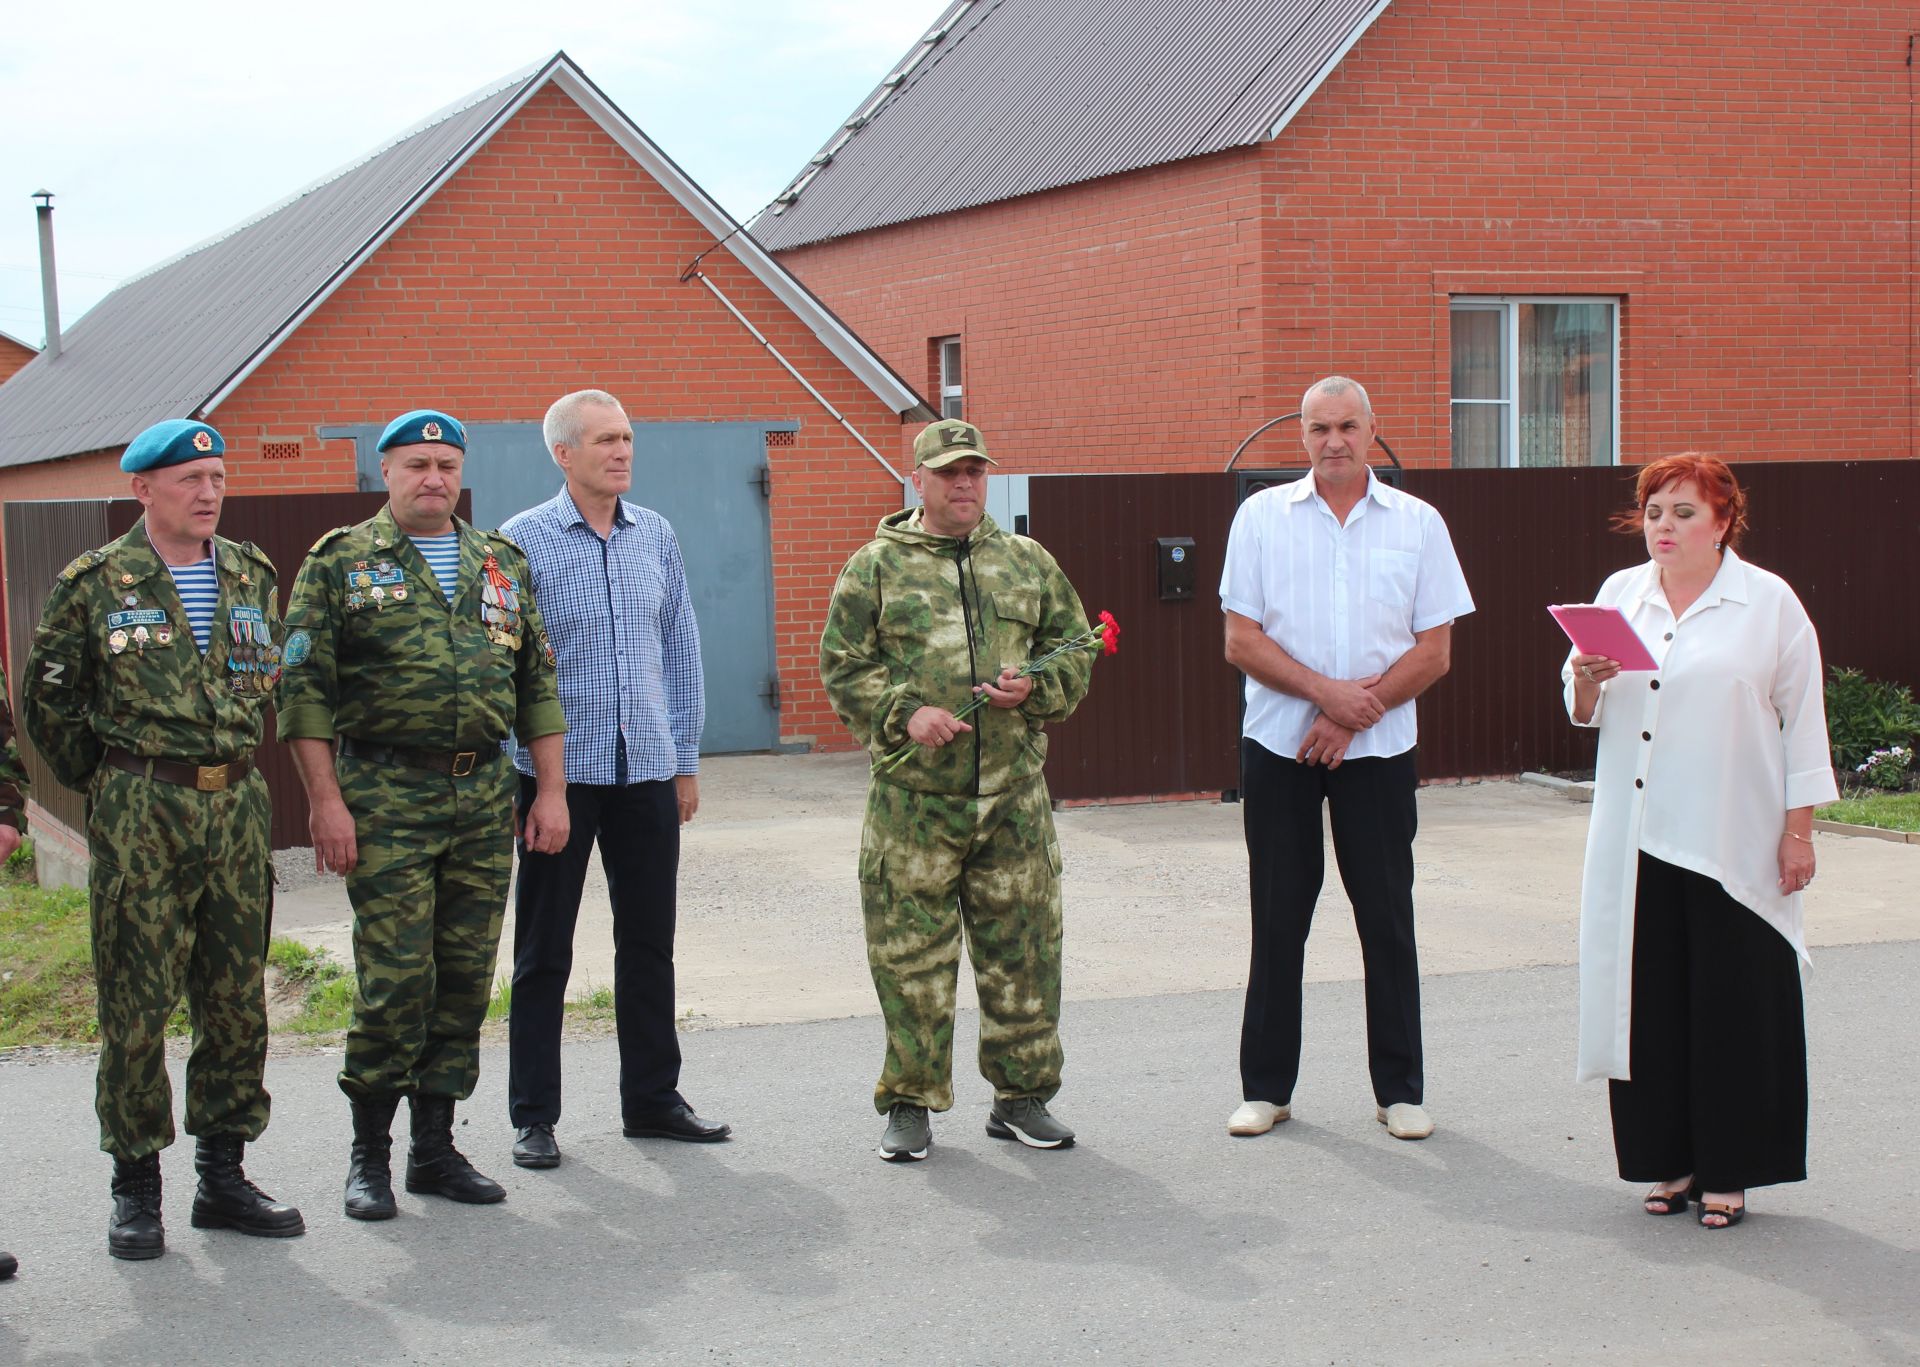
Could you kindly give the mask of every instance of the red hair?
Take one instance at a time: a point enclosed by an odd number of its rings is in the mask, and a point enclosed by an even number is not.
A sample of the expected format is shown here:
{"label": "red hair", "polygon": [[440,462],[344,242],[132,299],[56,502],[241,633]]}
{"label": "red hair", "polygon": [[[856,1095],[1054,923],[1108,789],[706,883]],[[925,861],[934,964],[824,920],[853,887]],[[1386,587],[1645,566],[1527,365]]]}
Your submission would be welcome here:
{"label": "red hair", "polygon": [[1644,534],[1644,509],[1653,495],[1666,488],[1690,481],[1698,488],[1714,519],[1727,521],[1723,542],[1727,548],[1736,548],[1748,526],[1747,497],[1729,466],[1719,458],[1691,450],[1643,465],[1636,480],[1635,507],[1616,514],[1611,523],[1616,531],[1635,535]]}

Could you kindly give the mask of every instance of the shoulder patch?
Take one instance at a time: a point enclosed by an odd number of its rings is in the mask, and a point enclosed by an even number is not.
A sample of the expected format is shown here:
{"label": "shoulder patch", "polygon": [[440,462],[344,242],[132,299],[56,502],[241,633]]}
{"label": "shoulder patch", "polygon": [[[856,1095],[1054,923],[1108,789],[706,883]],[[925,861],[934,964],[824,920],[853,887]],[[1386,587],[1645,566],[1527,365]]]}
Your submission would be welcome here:
{"label": "shoulder patch", "polygon": [[344,525],[335,528],[325,533],[310,547],[309,554],[317,552],[332,541],[347,532],[351,531],[353,527]]}
{"label": "shoulder patch", "polygon": [[74,558],[62,571],[59,578],[70,581],[82,574],[104,562],[107,557],[102,549],[91,549]]}

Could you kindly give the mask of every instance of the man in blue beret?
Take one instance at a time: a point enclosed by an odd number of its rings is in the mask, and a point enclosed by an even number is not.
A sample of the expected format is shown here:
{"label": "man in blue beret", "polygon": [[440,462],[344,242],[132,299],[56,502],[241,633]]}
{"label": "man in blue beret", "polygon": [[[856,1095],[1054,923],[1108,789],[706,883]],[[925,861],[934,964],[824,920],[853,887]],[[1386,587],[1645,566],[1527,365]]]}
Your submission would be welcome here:
{"label": "man in blue beret", "polygon": [[130,444],[120,462],[145,513],[126,535],[69,563],[55,584],[35,633],[22,693],[26,732],[58,781],[87,796],[92,953],[98,993],[100,1043],[96,1104],[104,1149],[114,1160],[108,1251],[121,1259],[148,1260],[164,1253],[159,1152],[175,1138],[165,1051],[165,1027],[184,990],[195,1032],[186,1070],[186,1131],[197,1138],[192,1225],[281,1238],[305,1232],[300,1212],[263,1194],[243,1174],[242,1151],[268,1123],[270,1099],[262,1083],[268,1038],[263,967],[271,916],[270,795],[252,760],[280,674],[282,641],[273,564],[256,547],[217,536],[226,476],[221,435],[205,423],[177,418],[150,427]]}
{"label": "man in blue beret", "polygon": [[551,855],[567,846],[569,821],[555,668],[522,549],[496,531],[479,531],[456,517],[467,435],[446,413],[421,408],[392,420],[377,443],[390,502],[368,521],[323,535],[302,565],[289,598],[287,667],[277,733],[289,743],[307,793],[317,868],[345,874],[353,911],[357,993],[339,1082],[352,1110],[353,1137],[343,1206],[352,1219],[385,1220],[398,1212],[390,1181],[391,1124],[402,1095],[412,1102],[406,1190],[477,1204],[503,1200],[505,1189],[477,1171],[452,1143],[453,1110],[478,1083],[478,1034],[487,1012],[512,865],[514,768],[500,746],[510,731],[528,747],[541,790],[523,822],[527,849]]}

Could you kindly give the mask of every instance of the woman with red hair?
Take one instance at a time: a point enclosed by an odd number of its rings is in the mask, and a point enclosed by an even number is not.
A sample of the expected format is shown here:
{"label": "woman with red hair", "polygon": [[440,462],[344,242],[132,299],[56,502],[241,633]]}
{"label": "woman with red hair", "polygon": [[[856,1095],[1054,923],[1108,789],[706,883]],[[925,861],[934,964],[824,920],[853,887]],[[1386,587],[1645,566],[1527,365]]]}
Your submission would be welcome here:
{"label": "woman with red hair", "polygon": [[1746,526],[1746,496],[1723,460],[1690,452],[1651,463],[1638,474],[1635,506],[1615,526],[1644,534],[1649,560],[1608,577],[1594,601],[1619,608],[1650,651],[1657,668],[1623,674],[1618,660],[1574,651],[1561,670],[1569,718],[1599,731],[1596,784],[1582,886],[1579,1078],[1608,1078],[1618,1171],[1625,1180],[1653,1183],[1642,1203],[1649,1215],[1684,1213],[1698,1199],[1700,1225],[1723,1230],[1744,1218],[1746,1188],[1805,1179],[1807,1088],[1801,964],[1806,958],[1800,895],[1815,876],[1812,808],[1837,796],[1827,739],[1818,637],[1799,599],[1781,578],[1741,559],[1734,551]]}

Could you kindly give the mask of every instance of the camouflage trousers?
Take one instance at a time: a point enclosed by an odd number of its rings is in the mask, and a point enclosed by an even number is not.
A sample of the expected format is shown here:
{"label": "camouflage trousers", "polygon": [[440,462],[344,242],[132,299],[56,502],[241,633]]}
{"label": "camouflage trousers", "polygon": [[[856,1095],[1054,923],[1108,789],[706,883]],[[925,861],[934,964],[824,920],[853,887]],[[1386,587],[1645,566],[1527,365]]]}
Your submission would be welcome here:
{"label": "camouflage trousers", "polygon": [[414,1092],[465,1100],[478,1081],[480,1031],[488,1007],[511,875],[513,766],[489,747],[472,774],[457,778],[342,756],[335,763],[342,793],[355,824],[359,864],[346,881],[352,905],[356,992],[339,1085],[352,1098]]}
{"label": "camouflage trousers", "polygon": [[193,1136],[235,1134],[254,1141],[269,1123],[270,1099],[263,1085],[268,1036],[263,966],[271,919],[270,795],[257,769],[229,790],[207,793],[100,766],[87,791],[91,940],[100,1032],[96,1095],[102,1150],[123,1159],[139,1158],[167,1147],[176,1138],[164,1044],[167,1024],[184,993],[194,1038],[186,1069],[186,1131]]}
{"label": "camouflage trousers", "polygon": [[1050,1098],[1058,1091],[1063,1055],[1058,1033],[1061,990],[1062,916],[1059,851],[1044,777],[1036,776],[1005,792],[980,798],[917,792],[876,779],[870,785],[858,865],[869,962],[886,1024],[887,1048],[874,1103],[882,1113],[899,1101],[943,1111],[952,1105],[952,1047],[959,952],[964,932],[980,1002],[979,1067],[1000,1098]]}

